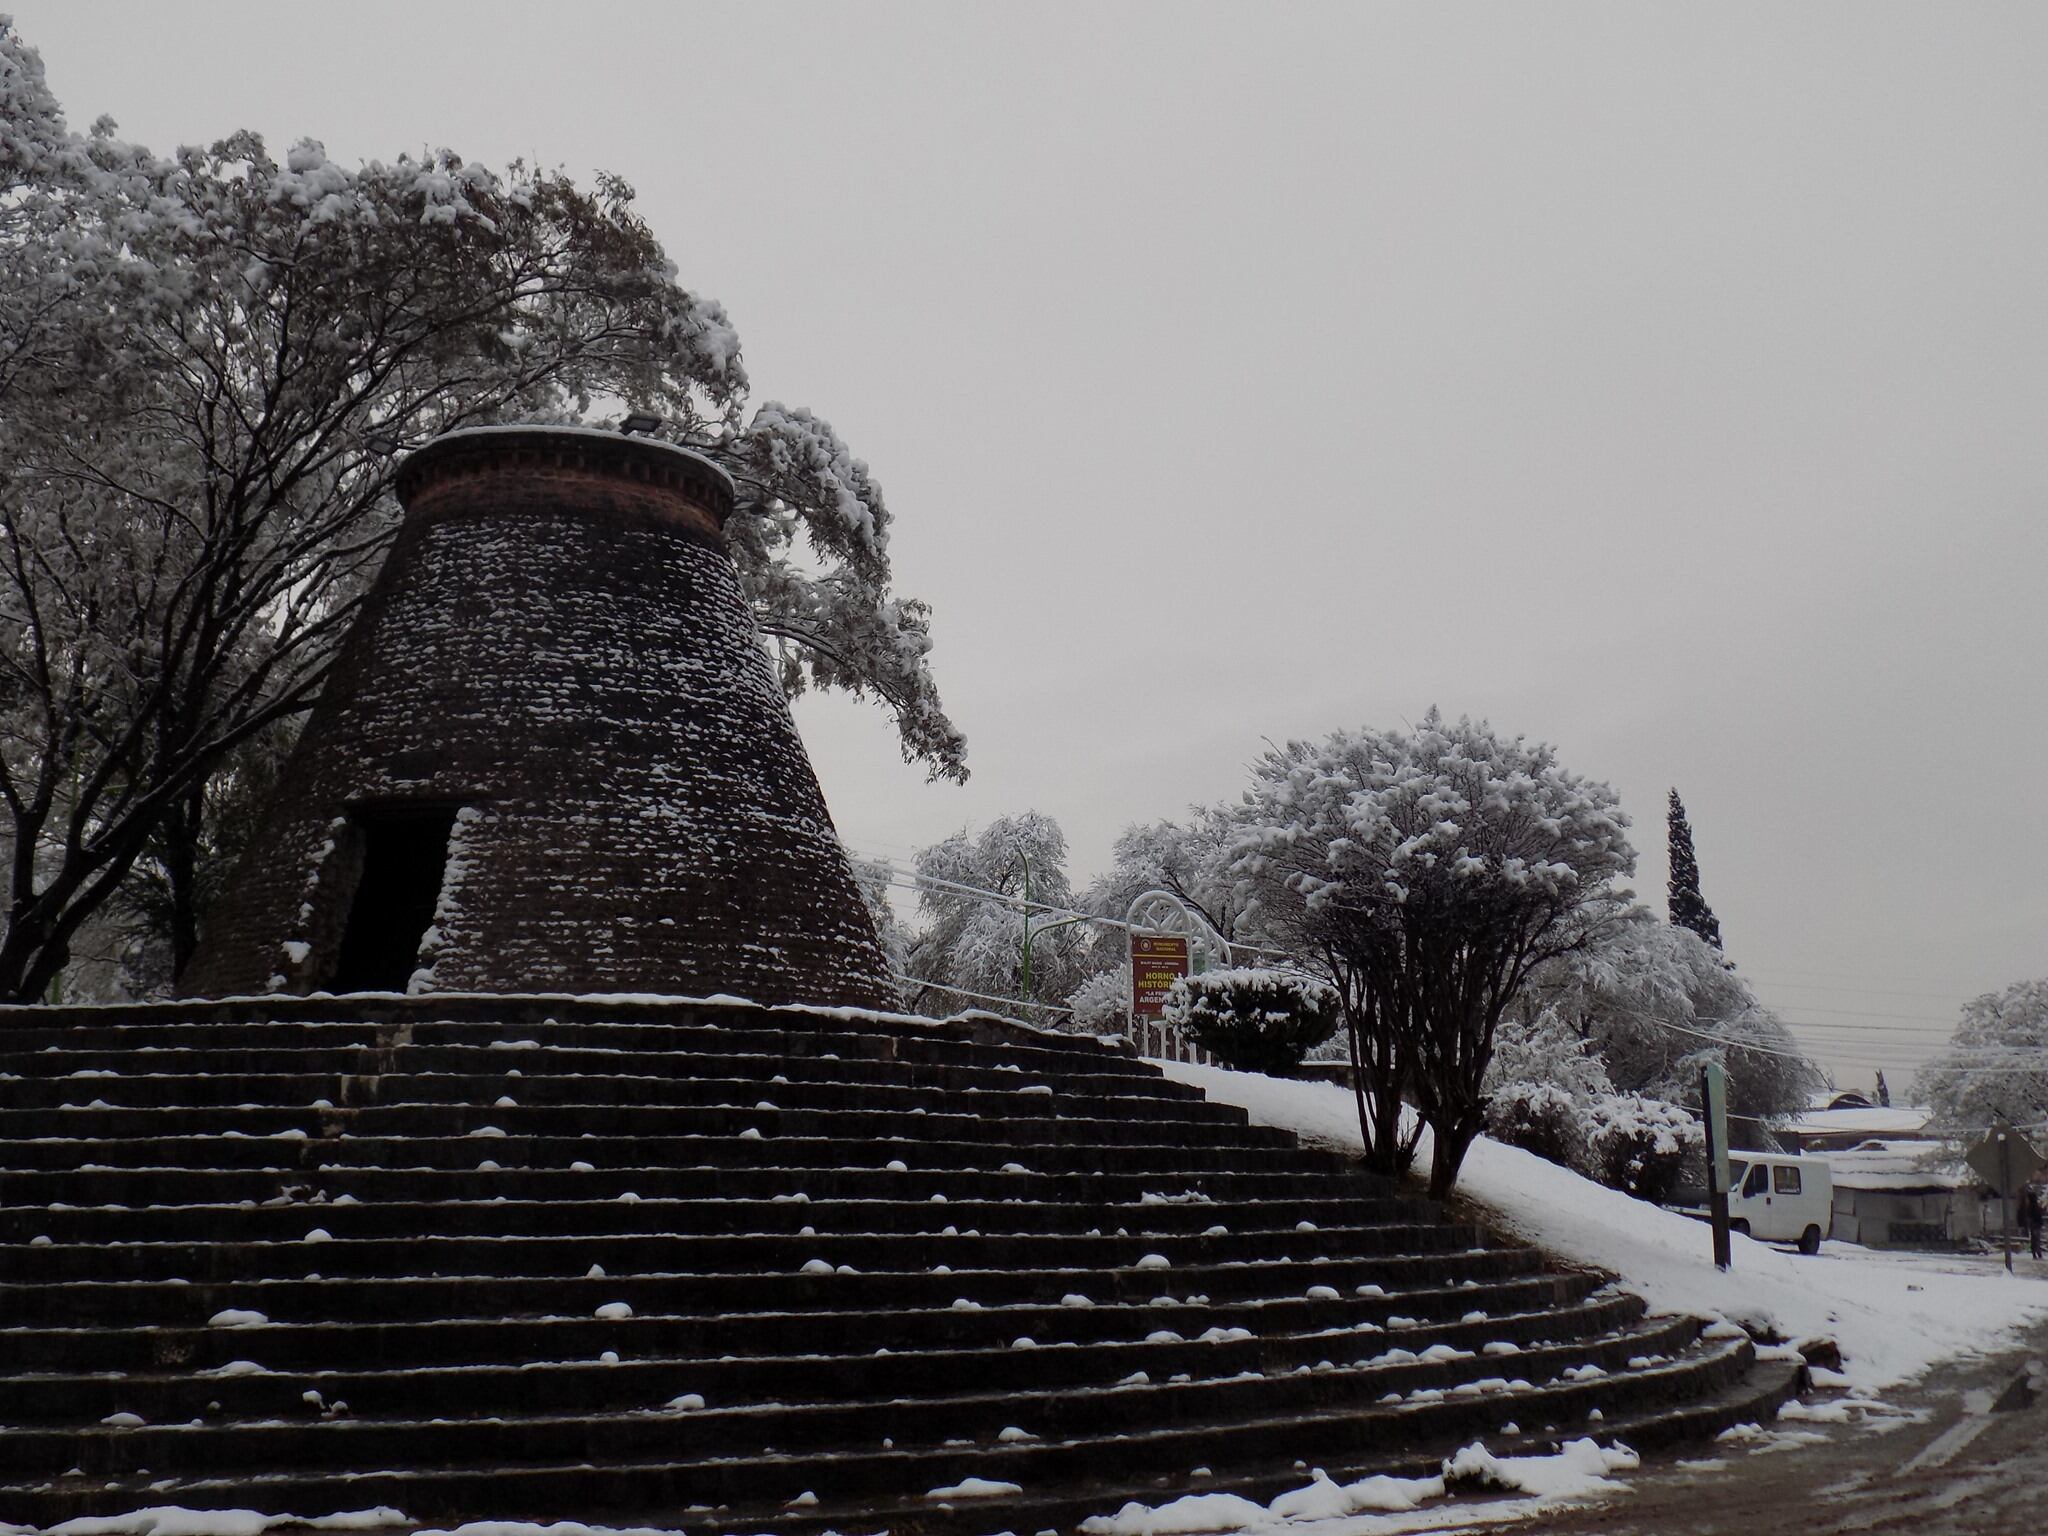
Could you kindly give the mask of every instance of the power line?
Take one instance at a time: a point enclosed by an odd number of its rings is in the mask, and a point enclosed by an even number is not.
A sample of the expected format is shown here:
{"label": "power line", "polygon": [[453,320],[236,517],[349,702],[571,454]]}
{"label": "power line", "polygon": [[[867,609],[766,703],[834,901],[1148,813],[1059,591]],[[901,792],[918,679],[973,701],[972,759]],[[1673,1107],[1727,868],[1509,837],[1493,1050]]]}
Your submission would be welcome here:
{"label": "power line", "polygon": [[1008,1007],[1026,1008],[1071,1015],[1074,1010],[1058,1005],[1023,1001],[1019,999],[983,994],[902,973],[892,972],[892,976],[898,981],[980,1001],[998,1003]]}
{"label": "power line", "polygon": [[1758,976],[1747,976],[1748,980],[1757,985],[1790,990],[1808,990],[1888,997],[1907,997],[1961,1003],[1969,1001],[1976,994],[1964,993],[1936,993],[1884,988],[1867,988],[1819,983],[1786,982]]}
{"label": "power line", "polygon": [[[1925,1053],[1915,1052],[1912,1041],[1854,1038],[1882,1031],[1905,1034],[1913,1032],[1888,1023],[1840,1024],[1772,1015],[1789,1028],[1820,1032],[1827,1037],[1811,1043],[1842,1060],[1894,1067],[1926,1065],[1927,1057],[1945,1049],[1992,1050],[1954,1046],[1929,1038]],[[907,869],[893,858],[849,849],[855,856],[888,870],[890,886],[917,892],[934,889],[991,900],[1028,914],[1035,912],[1126,931],[1145,931],[1129,922],[1067,907],[1026,900],[1022,897]],[[1785,1051],[1730,1035],[1713,1033],[1653,1015],[1642,1015],[1643,1021],[1671,1032],[1729,1049],[1807,1064],[1809,1053]],[[1026,1004],[1016,999],[983,994],[901,974],[898,980],[985,1002],[1071,1014],[1071,1010],[1051,1004]],[[1953,1027],[1948,1021],[1812,1007],[1806,1011],[1864,1019],[1894,1019],[1932,1028]],[[1277,957],[1306,970],[1306,963],[1289,952],[1262,945],[1226,941],[1231,949]],[[2048,1049],[1997,1047],[2039,1067],[2048,1067]],[[1995,1075],[2012,1071],[2012,1067],[1979,1067],[1961,1064],[1948,1070],[1955,1076]]]}
{"label": "power line", "polygon": [[1832,1008],[1816,1005],[1800,1003],[1791,1005],[1804,1012],[1876,1020],[1900,1020],[1930,1027],[1953,1028],[1957,1020],[1932,1018],[1922,1015],[1909,1015],[1867,1010]]}
{"label": "power line", "polygon": [[[1153,931],[1126,921],[1074,908],[1027,900],[1022,897],[903,868],[895,860],[851,850],[869,863],[886,865],[890,871],[889,885],[914,891],[932,888],[989,899],[1022,911],[1072,919],[1130,932],[1148,932]],[[1280,957],[1298,965],[1300,961],[1289,952],[1271,947],[1237,940],[1223,939],[1230,949]]]}

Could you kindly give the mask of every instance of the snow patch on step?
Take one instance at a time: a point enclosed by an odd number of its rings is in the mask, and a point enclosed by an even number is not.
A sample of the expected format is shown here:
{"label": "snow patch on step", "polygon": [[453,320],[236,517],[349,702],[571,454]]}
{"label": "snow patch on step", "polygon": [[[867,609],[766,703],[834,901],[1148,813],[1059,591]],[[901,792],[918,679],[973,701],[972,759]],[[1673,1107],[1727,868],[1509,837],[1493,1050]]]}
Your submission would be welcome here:
{"label": "snow patch on step", "polygon": [[[373,1530],[410,1523],[402,1511],[386,1507],[314,1517],[286,1514],[268,1515],[246,1510],[197,1510],[176,1506],[154,1506],[116,1515],[74,1518],[48,1528],[45,1536],[256,1536],[279,1527],[300,1527],[323,1531],[354,1531]],[[554,1536],[578,1536],[566,1526],[553,1527]],[[26,1527],[0,1526],[0,1531],[28,1531]],[[599,1534],[584,1527],[588,1536]],[[485,1536],[471,1531],[465,1536]]]}
{"label": "snow patch on step", "polygon": [[966,1498],[984,1498],[1022,1494],[1022,1486],[1014,1483],[969,1476],[957,1483],[929,1490],[924,1497],[934,1500],[948,1500]]}

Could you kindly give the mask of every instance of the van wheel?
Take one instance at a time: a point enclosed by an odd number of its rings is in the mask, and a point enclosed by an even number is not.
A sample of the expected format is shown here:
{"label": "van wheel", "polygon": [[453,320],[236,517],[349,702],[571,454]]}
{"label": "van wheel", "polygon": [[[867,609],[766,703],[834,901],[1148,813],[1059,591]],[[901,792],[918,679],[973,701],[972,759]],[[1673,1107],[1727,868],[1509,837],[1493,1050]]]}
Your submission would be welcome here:
{"label": "van wheel", "polygon": [[1731,1232],[1745,1236],[1749,1236],[1750,1224],[1746,1219],[1737,1218],[1728,1223]]}
{"label": "van wheel", "polygon": [[1817,1255],[1821,1247],[1822,1235],[1817,1225],[1809,1225],[1802,1234],[1797,1245],[1800,1253],[1807,1256]]}

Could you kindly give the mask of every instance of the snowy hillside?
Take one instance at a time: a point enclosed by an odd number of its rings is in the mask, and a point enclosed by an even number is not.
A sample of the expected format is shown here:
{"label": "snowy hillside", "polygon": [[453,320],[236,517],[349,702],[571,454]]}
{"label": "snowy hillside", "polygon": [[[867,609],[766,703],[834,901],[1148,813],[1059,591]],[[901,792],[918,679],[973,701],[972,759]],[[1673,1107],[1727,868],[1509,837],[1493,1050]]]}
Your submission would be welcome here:
{"label": "snowy hillside", "polygon": [[[1839,1342],[1850,1386],[1866,1393],[1918,1375],[1939,1362],[2000,1347],[2026,1326],[2048,1315],[2048,1287],[2028,1278],[1947,1272],[1932,1256],[1922,1261],[1830,1242],[1812,1259],[1735,1234],[1731,1272],[1718,1273],[1711,1264],[1709,1231],[1703,1224],[1602,1187],[1558,1165],[1482,1137],[1470,1149],[1458,1192],[1492,1209],[1501,1227],[1564,1257],[1611,1270],[1659,1311],[1719,1316],[1792,1339],[1826,1335]],[[1286,1127],[1315,1143],[1356,1151],[1360,1142],[1352,1094],[1337,1085],[1285,1080],[1184,1063],[1162,1062],[1168,1076],[1202,1089],[1211,1099],[1244,1107],[1256,1123]],[[1426,1132],[1417,1163],[1428,1166]]]}

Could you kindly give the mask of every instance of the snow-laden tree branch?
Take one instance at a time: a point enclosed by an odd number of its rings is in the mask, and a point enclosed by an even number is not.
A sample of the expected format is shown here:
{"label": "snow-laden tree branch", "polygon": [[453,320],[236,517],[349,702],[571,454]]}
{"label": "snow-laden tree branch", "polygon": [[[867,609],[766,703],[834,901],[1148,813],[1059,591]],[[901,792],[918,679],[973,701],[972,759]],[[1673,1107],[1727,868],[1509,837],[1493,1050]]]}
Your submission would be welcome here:
{"label": "snow-laden tree branch", "polygon": [[396,527],[390,445],[489,421],[579,421],[619,404],[660,415],[669,434],[724,463],[743,488],[728,544],[767,633],[781,646],[785,686],[840,688],[880,700],[897,716],[906,756],[962,778],[965,744],[943,713],[928,667],[928,611],[890,592],[887,506],[867,470],[815,415],[773,403],[749,415],[739,339],[721,305],[686,288],[617,177],[583,188],[556,171],[485,168],[450,151],[347,168],[303,140],[279,164],[250,132],[164,157],[120,140],[105,119],[83,135],[68,128],[34,51],[0,21],[0,796],[10,892],[0,948],[0,998],[37,997],[63,968],[72,936],[140,862],[169,881],[172,947],[181,960],[192,942],[209,785],[308,706]]}
{"label": "snow-laden tree branch", "polygon": [[1416,1144],[1399,1111],[1405,1097],[1433,1131],[1432,1194],[1448,1194],[1465,1150],[1483,1125],[1481,1086],[1499,1019],[1537,966],[1591,942],[1616,921],[1628,897],[1615,883],[1633,871],[1634,856],[1613,790],[1564,771],[1550,746],[1497,735],[1482,721],[1447,722],[1433,709],[1413,733],[1364,730],[1273,748],[1257,765],[1242,807],[1233,869],[1256,922],[1303,956],[1314,957],[1337,988],[1360,1067],[1361,1127],[1371,1159],[1390,1172],[1404,1168]]}
{"label": "snow-laden tree branch", "polygon": [[2037,1127],[2048,1120],[2048,978],[2015,983],[2000,992],[1983,994],[1966,1003],[1948,1045],[1923,1068],[1916,1082],[1916,1094],[1933,1109],[1935,1126],[1958,1142],[1970,1142],[1999,1119],[2020,1127]]}

